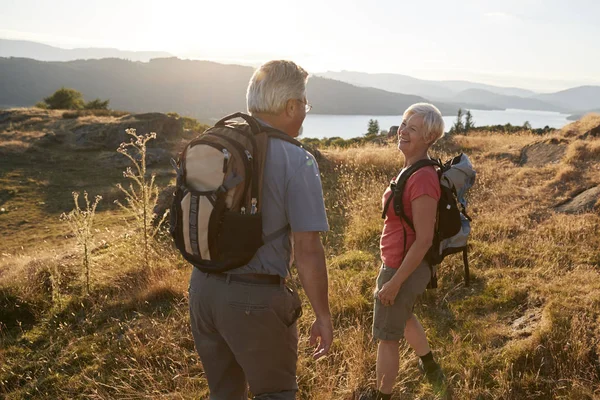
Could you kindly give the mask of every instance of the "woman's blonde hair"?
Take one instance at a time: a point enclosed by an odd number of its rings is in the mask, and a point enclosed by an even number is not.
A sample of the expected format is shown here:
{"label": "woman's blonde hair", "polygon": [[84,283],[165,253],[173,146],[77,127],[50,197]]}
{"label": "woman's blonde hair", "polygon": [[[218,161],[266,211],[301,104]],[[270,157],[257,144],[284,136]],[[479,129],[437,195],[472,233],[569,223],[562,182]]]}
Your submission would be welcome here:
{"label": "woman's blonde hair", "polygon": [[404,113],[403,118],[405,121],[409,118],[416,115],[423,117],[423,136],[426,142],[432,144],[443,136],[445,127],[442,115],[438,108],[431,104],[427,103],[417,103],[410,106]]}

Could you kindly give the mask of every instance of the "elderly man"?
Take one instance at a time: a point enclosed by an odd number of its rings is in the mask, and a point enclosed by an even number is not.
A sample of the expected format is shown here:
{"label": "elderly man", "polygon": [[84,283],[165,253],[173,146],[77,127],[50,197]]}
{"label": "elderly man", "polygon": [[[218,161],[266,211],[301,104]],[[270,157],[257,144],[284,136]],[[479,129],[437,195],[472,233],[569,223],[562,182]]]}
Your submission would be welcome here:
{"label": "elderly man", "polygon": [[[264,237],[285,229],[278,238],[264,244],[248,264],[232,271],[227,279],[222,279],[222,274],[207,274],[194,268],[190,283],[190,311],[192,330],[196,347],[204,367],[212,400],[235,400],[247,399],[248,385],[255,399],[294,399],[298,388],[296,377],[298,334],[295,320],[299,315],[300,300],[294,291],[286,287],[282,289],[279,278],[288,278],[293,249],[299,277],[316,316],[310,332],[310,343],[316,346],[314,357],[318,358],[328,353],[333,337],[333,331],[328,301],[328,279],[323,248],[319,233],[328,229],[319,171],[314,157],[298,145],[276,138],[270,138],[265,163],[262,216]],[[247,111],[264,126],[274,128],[294,138],[298,136],[307,113],[311,107],[307,102],[306,93],[307,72],[292,62],[279,60],[266,63],[256,70],[250,81],[247,92]]]}

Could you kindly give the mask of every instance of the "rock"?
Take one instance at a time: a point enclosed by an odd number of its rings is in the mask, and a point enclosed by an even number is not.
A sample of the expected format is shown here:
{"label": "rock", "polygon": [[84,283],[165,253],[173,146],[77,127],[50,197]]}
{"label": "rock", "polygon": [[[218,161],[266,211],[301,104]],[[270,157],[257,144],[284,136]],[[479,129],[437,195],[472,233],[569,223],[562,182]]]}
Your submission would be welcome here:
{"label": "rock", "polygon": [[578,137],[579,139],[583,139],[584,140],[590,137],[595,138],[596,138],[600,137],[600,125],[586,132]]}
{"label": "rock", "polygon": [[521,151],[520,160],[519,164],[522,166],[535,167],[541,167],[550,164],[559,163],[566,151],[567,147],[567,141],[555,139],[539,142],[538,142],[525,146]]}
{"label": "rock", "polygon": [[181,119],[169,116],[159,113],[146,113],[148,114],[127,115],[119,119],[114,123],[97,123],[82,125],[74,129],[75,139],[75,148],[87,150],[116,150],[122,142],[129,142],[133,138],[127,134],[125,130],[131,128],[136,129],[138,135],[142,135],[154,132],[157,134],[157,138],[146,143],[148,147],[161,147],[168,143],[169,145],[173,142],[178,141],[183,133],[183,128]]}
{"label": "rock", "polygon": [[593,210],[595,205],[600,198],[600,186],[596,186],[588,189],[582,192],[576,196],[556,206],[555,209],[558,212],[566,213],[571,214],[583,213],[588,212]]}
{"label": "rock", "polygon": [[58,132],[50,131],[40,138],[36,144],[43,147],[48,146],[64,143],[66,136],[67,135],[63,132]]}
{"label": "rock", "polygon": [[[146,166],[149,167],[157,164],[168,163],[172,155],[168,150],[161,148],[147,148],[146,153]],[[121,153],[115,152],[101,159],[103,164],[109,167],[121,168],[125,168],[133,165],[130,159]],[[140,157],[138,154],[136,158],[139,162]]]}

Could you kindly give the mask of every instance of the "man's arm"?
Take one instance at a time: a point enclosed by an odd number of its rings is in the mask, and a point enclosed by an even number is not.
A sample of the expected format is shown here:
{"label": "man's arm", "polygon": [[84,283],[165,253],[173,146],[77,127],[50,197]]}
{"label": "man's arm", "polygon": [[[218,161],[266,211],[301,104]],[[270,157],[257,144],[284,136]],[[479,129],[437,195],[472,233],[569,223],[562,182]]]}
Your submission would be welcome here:
{"label": "man's arm", "polygon": [[310,345],[316,345],[318,337],[320,338],[319,345],[312,356],[316,359],[326,355],[330,348],[333,338],[333,330],[328,299],[328,276],[326,266],[324,250],[320,238],[319,232],[293,232],[295,260],[300,280],[315,313],[316,319],[311,328]]}

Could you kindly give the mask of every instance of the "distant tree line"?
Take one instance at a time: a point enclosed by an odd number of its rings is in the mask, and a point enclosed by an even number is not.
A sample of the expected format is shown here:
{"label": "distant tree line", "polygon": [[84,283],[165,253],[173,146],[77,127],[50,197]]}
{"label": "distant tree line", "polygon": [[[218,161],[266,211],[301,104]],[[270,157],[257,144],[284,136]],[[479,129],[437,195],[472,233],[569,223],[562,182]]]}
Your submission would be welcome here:
{"label": "distant tree line", "polygon": [[528,131],[532,133],[540,135],[555,131],[555,128],[551,128],[548,126],[541,128],[533,129],[529,121],[525,121],[523,125],[513,125],[509,123],[502,125],[496,125],[476,126],[471,113],[469,109],[464,114],[462,109],[459,108],[456,121],[448,132],[449,135],[456,134],[466,134],[471,131],[486,131],[502,133],[514,133],[524,131]]}
{"label": "distant tree line", "polygon": [[83,96],[78,90],[63,87],[44,99],[43,101],[36,104],[36,107],[46,109],[69,110],[108,110],[109,100],[102,100],[98,98],[94,100],[86,102],[84,101]]}

